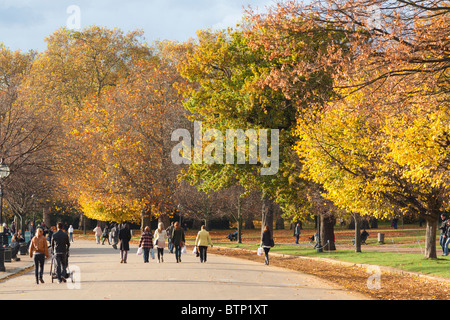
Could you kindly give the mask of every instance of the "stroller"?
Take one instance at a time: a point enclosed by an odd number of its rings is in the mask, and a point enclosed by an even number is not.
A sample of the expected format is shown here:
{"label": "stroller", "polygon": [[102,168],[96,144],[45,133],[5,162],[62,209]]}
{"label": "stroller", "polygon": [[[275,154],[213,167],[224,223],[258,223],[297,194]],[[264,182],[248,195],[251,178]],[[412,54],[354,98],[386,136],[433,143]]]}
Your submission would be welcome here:
{"label": "stroller", "polygon": [[[74,282],[73,273],[74,272],[69,269],[69,262],[68,264],[69,258],[69,252],[65,252],[65,264],[66,268],[65,270],[61,270],[63,280],[64,279],[70,279],[72,283]],[[53,252],[52,255],[51,265],[50,270],[50,274],[52,282],[52,284],[56,278],[57,280],[57,255],[63,255],[58,253]]]}

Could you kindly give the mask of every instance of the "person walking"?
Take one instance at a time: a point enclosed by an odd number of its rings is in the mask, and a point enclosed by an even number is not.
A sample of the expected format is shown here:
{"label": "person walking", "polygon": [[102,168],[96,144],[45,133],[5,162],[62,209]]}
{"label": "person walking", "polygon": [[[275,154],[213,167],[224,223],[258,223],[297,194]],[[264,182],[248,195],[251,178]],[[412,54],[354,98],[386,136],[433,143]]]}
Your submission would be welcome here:
{"label": "person walking", "polygon": [[445,233],[443,238],[444,248],[443,246],[444,253],[443,251],[443,256],[448,256],[449,252],[450,240],[450,219],[447,219],[446,222],[446,227],[444,231]]}
{"label": "person walking", "polygon": [[65,282],[67,277],[68,256],[70,245],[69,235],[65,233],[63,229],[63,225],[60,221],[57,225],[57,232],[54,233],[52,239],[51,246],[53,254],[56,256],[56,272],[58,283]]}
{"label": "person walking", "polygon": [[73,238],[73,234],[74,230],[72,225],[70,225],[68,229],[69,241],[73,243],[74,242]]}
{"label": "person walking", "polygon": [[297,223],[294,229],[294,235],[296,239],[295,242],[297,244],[299,244],[299,239],[301,232],[300,224],[298,223]]}
{"label": "person walking", "polygon": [[102,230],[100,226],[98,225],[93,229],[94,233],[94,234],[96,238],[96,243],[99,244],[100,244],[100,238],[102,235]]}
{"label": "person walking", "polygon": [[272,237],[271,235],[270,228],[267,224],[264,228],[264,229],[261,240],[261,245],[264,250],[265,254],[265,265],[269,265],[269,254],[270,248],[274,246],[274,242]]}
{"label": "person walking", "polygon": [[35,269],[36,284],[39,284],[39,282],[44,283],[43,277],[44,265],[45,259],[49,258],[49,255],[47,241],[43,233],[43,229],[38,228],[35,235],[32,239],[30,243],[29,252],[29,256],[34,259]]}
{"label": "person walking", "polygon": [[118,224],[115,224],[111,230],[110,235],[112,246],[113,248],[117,250],[117,245],[119,241],[119,228]]}
{"label": "person walking", "polygon": [[111,243],[109,239],[109,232],[110,234],[108,226],[105,226],[105,227],[102,233],[102,245],[104,245],[105,240],[107,240],[109,245],[111,245]]}
{"label": "person walking", "polygon": [[442,212],[441,217],[441,225],[439,229],[440,229],[440,234],[439,243],[443,251],[443,253],[445,253],[445,249],[444,251],[445,245],[445,240],[447,225],[447,221],[449,220],[446,214]]}
{"label": "person walking", "polygon": [[195,241],[195,245],[198,249],[199,250],[200,262],[203,263],[207,261],[207,250],[209,244],[212,248],[213,246],[209,232],[206,230],[205,225],[201,225],[201,229],[198,233]]}
{"label": "person walking", "polygon": [[179,223],[180,222],[175,222],[174,227],[174,229],[172,235],[172,241],[174,246],[176,258],[177,263],[181,262],[181,250],[185,243],[185,234]]}
{"label": "person walking", "polygon": [[166,229],[166,231],[168,238],[168,248],[170,253],[173,253],[174,246],[173,245],[172,239],[172,235],[174,227],[174,222],[172,222],[170,226]]}
{"label": "person walking", "polygon": [[165,241],[168,238],[166,230],[164,228],[164,224],[161,222],[159,222],[158,227],[155,231],[154,236],[155,245],[157,249],[158,261],[158,263],[163,262],[164,262],[163,255],[164,255]]}
{"label": "person walking", "polygon": [[145,226],[143,234],[142,232],[141,238],[139,243],[139,247],[142,247],[143,251],[143,255],[144,263],[148,263],[149,261],[149,255],[150,251],[153,247],[153,237],[150,231],[150,230],[149,226]]}
{"label": "person walking", "polygon": [[119,231],[120,251],[121,260],[120,263],[127,263],[127,257],[129,249],[129,242],[131,239],[131,235],[128,224],[125,224],[121,230]]}

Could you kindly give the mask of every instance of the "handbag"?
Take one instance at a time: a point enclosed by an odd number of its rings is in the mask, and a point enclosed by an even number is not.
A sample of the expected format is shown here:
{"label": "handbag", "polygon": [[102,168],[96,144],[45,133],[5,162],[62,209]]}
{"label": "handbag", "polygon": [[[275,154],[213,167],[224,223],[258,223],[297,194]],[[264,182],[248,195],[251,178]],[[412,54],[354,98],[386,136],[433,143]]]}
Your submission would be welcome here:
{"label": "handbag", "polygon": [[196,254],[197,254],[197,246],[194,246],[193,252],[191,253]]}
{"label": "handbag", "polygon": [[155,253],[153,248],[151,248],[150,255],[151,255],[151,259],[155,259]]}
{"label": "handbag", "polygon": [[263,248],[261,247],[260,246],[257,250],[257,255],[259,256],[263,255]]}
{"label": "handbag", "polygon": [[137,254],[138,256],[143,254],[143,248],[141,247],[139,247],[137,251]]}
{"label": "handbag", "polygon": [[180,251],[184,254],[188,252],[187,251],[186,246],[183,246],[182,249],[182,251]]}

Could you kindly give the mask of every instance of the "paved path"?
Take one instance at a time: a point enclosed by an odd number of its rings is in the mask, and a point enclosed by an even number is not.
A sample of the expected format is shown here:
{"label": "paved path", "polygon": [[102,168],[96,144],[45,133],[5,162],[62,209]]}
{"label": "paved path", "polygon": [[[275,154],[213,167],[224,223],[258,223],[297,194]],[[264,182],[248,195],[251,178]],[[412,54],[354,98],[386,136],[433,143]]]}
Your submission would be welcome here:
{"label": "paved path", "polygon": [[[34,270],[2,280],[0,284],[0,299],[79,299],[118,299],[191,300],[254,300],[331,299],[335,300],[346,299],[365,299],[365,297],[342,290],[311,276],[251,261],[209,254],[207,263],[203,264],[191,253],[183,254],[182,263],[176,264],[174,254],[165,253],[165,262],[158,264],[155,259],[144,265],[141,256],[136,255],[137,246],[131,246],[127,264],[120,264],[119,252],[106,245],[97,245],[94,241],[79,240],[72,245],[71,250],[70,265],[75,272],[75,283],[62,284],[52,283],[49,275],[50,261],[45,264],[44,284],[36,285],[34,281]],[[28,258],[22,256],[22,264],[26,263]],[[7,264],[7,268],[11,268],[12,264]]]}

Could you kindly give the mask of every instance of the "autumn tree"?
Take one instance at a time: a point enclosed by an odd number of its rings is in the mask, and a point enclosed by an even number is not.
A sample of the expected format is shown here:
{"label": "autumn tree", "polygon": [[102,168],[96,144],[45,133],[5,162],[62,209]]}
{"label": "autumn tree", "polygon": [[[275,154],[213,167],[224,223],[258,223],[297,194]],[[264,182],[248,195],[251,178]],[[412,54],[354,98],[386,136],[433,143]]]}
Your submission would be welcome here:
{"label": "autumn tree", "polygon": [[[260,175],[262,167],[259,157],[257,164],[251,164],[248,156],[244,164],[235,162],[231,165],[225,161],[208,164],[191,163],[187,176],[190,181],[201,185],[202,190],[216,190],[228,187],[236,182],[248,190],[256,189],[261,190],[264,199],[263,214],[263,225],[273,223],[273,201],[277,200],[292,217],[301,213],[297,204],[306,202],[305,181],[299,177],[300,168],[298,159],[292,149],[297,139],[294,133],[298,115],[310,106],[309,102],[326,96],[330,79],[326,72],[309,72],[308,77],[298,76],[295,82],[295,91],[288,92],[281,86],[274,86],[271,79],[278,78],[277,74],[289,65],[313,59],[314,48],[307,46],[317,41],[306,35],[299,38],[295,49],[301,53],[294,56],[275,56],[259,40],[274,36],[272,29],[265,26],[263,22],[257,24],[248,17],[248,28],[244,21],[242,29],[222,31],[198,31],[198,41],[193,45],[180,69],[181,74],[195,85],[184,93],[189,99],[184,106],[194,115],[193,119],[201,122],[205,129],[216,129],[225,136],[226,129],[279,129],[279,170],[275,175]],[[327,37],[322,34],[317,37],[326,42]],[[246,151],[250,150],[250,145],[246,141]],[[280,48],[272,51],[284,51]],[[322,45],[319,41],[316,48]]]}
{"label": "autumn tree", "polygon": [[53,128],[54,164],[62,185],[69,191],[72,199],[78,200],[88,217],[111,221],[137,221],[151,209],[156,214],[169,210],[172,178],[175,174],[175,170],[170,171],[168,137],[172,126],[176,126],[184,111],[178,101],[179,97],[176,87],[178,81],[173,62],[168,58],[176,56],[165,51],[163,43],[152,48],[142,40],[142,32],[136,31],[125,34],[120,30],[93,26],[79,31],[60,29],[47,38],[48,47],[34,63],[23,94],[24,103],[35,106],[47,115],[46,124]]}
{"label": "autumn tree", "polygon": [[427,221],[425,257],[436,258],[436,230],[439,213],[448,206],[448,146],[447,141],[448,87],[448,44],[443,40],[448,34],[448,7],[445,2],[407,1],[329,1],[321,6],[308,8],[291,5],[292,14],[302,15],[309,10],[315,14],[308,29],[313,30],[316,22],[328,23],[333,32],[343,33],[348,44],[345,52],[329,45],[328,56],[320,56],[318,66],[334,67],[337,72],[333,73],[333,85],[338,97],[327,104],[314,126],[303,123],[297,128],[302,138],[297,150],[304,164],[304,169],[312,180],[323,185],[326,190],[326,197],[342,208],[355,213],[385,217],[395,210],[415,212]]}
{"label": "autumn tree", "polygon": [[5,212],[17,216],[22,224],[19,228],[24,231],[25,223],[33,201],[33,195],[51,192],[51,158],[48,152],[51,148],[50,138],[53,128],[45,126],[44,118],[37,106],[24,103],[21,96],[27,78],[31,70],[37,54],[33,51],[25,52],[13,51],[0,44],[0,157],[10,169],[10,175],[1,182],[6,201]]}

